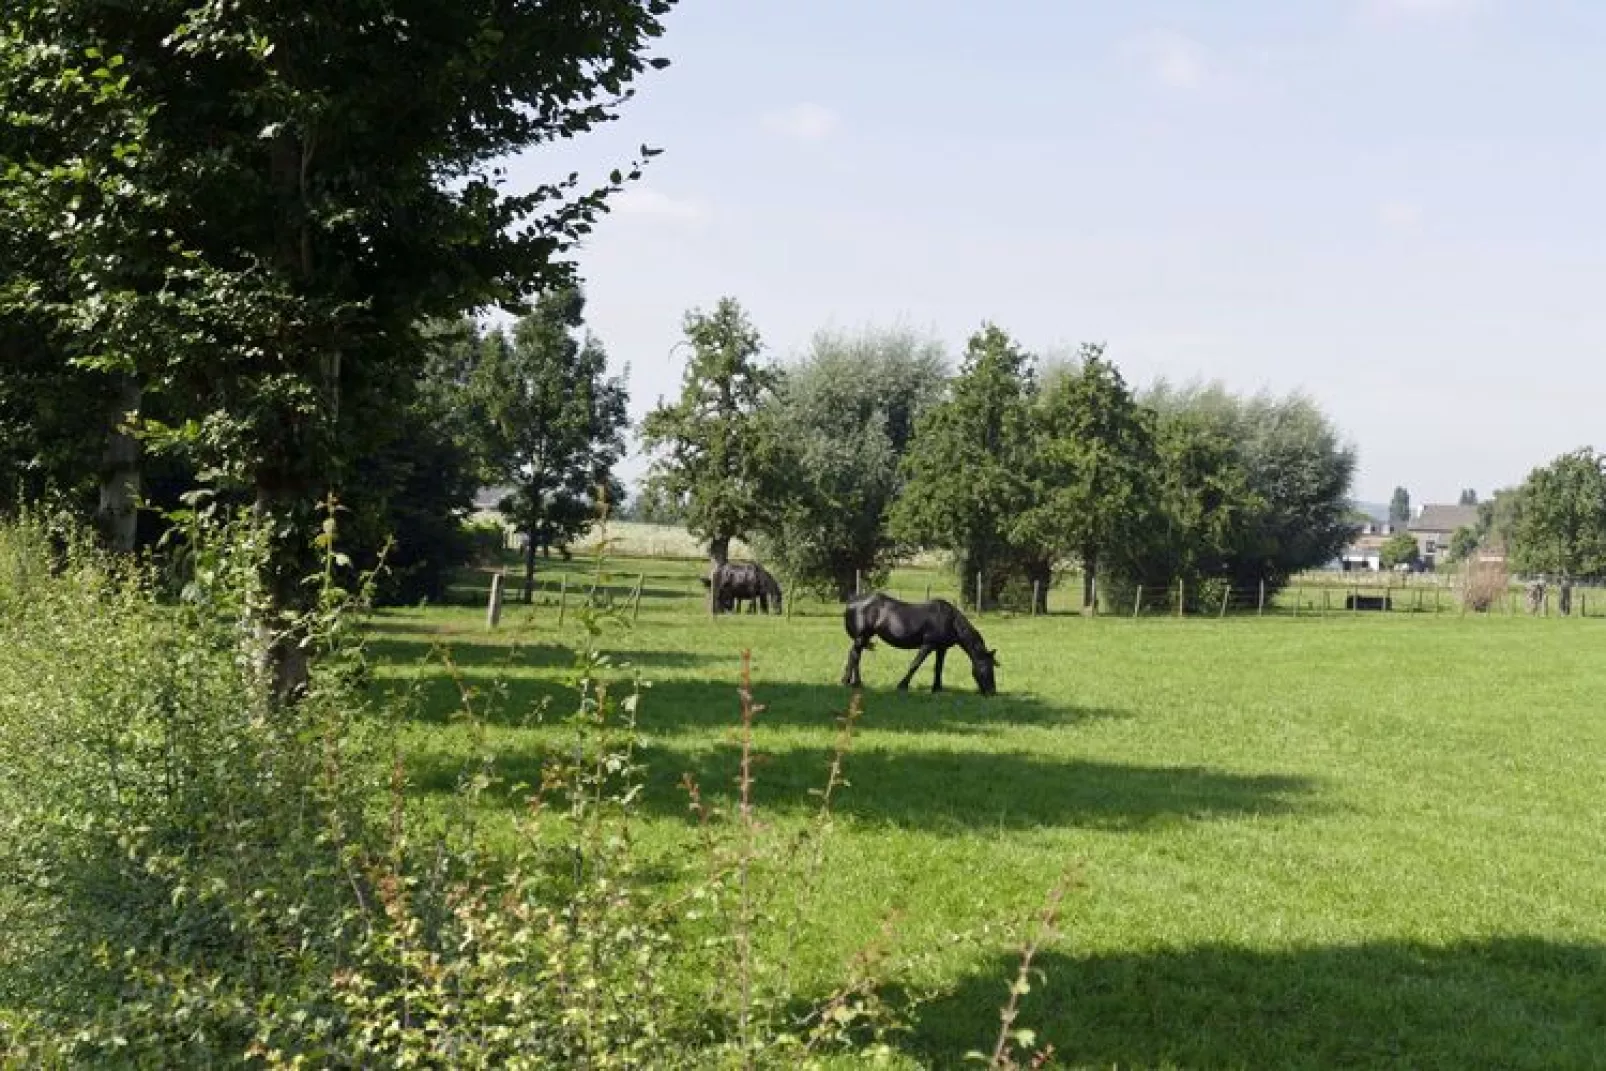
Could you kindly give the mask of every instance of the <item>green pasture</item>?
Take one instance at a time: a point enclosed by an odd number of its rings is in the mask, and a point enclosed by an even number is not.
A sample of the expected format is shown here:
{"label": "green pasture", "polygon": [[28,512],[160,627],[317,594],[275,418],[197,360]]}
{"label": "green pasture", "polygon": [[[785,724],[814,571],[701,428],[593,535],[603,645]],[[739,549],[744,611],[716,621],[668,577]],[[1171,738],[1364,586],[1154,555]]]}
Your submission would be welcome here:
{"label": "green pasture", "polygon": [[[960,651],[949,657],[946,694],[929,695],[930,661],[907,695],[892,690],[910,655],[881,647],[864,657],[864,712],[846,764],[812,922],[794,967],[822,988],[895,910],[899,948],[922,952],[910,980],[938,991],[903,1048],[918,1066],[958,1067],[965,1050],[989,1046],[1016,961],[1005,938],[982,927],[1029,918],[1067,867],[1078,879],[1020,1018],[1071,1067],[1606,1067],[1606,622],[1493,615],[1337,613],[1213,618],[980,617],[977,622],[1001,658],[998,698],[979,698]],[[708,616],[696,589],[697,562],[615,560],[603,594],[626,608],[639,577],[643,592],[634,627],[605,633],[602,646],[653,683],[639,709],[649,769],[644,838],[667,851],[693,842],[681,775],[728,804],[736,775],[739,654],[750,649],[759,715],[756,801],[764,820],[783,830],[813,812],[847,692],[836,684],[848,646],[835,608],[802,601],[788,617]],[[475,690],[502,773],[531,781],[560,730],[528,718],[545,697],[560,714],[573,707],[564,688],[585,564],[551,562],[534,608],[511,603],[493,634],[480,604],[381,613],[370,646],[382,681],[418,684],[421,701],[402,733],[412,791],[423,809],[443,804],[476,751],[471,728],[452,718],[463,684]],[[946,583],[941,573],[898,574],[891,589],[912,596]],[[493,792],[483,804],[487,821],[506,822],[516,800]],[[425,659],[444,645],[455,669]],[[480,599],[483,575],[458,593]]]}

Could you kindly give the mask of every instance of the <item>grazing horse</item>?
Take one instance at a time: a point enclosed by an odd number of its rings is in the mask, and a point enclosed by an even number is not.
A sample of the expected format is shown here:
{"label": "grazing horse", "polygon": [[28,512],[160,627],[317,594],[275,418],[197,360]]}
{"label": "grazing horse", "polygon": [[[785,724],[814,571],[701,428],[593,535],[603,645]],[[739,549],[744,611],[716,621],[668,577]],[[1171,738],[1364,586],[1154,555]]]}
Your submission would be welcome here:
{"label": "grazing horse", "polygon": [[969,656],[975,681],[982,695],[995,695],[996,652],[987,648],[981,635],[954,605],[941,599],[919,604],[906,603],[879,592],[851,601],[845,608],[844,622],[847,633],[853,641],[842,678],[843,685],[856,687],[861,685],[859,665],[861,655],[877,637],[896,649],[918,649],[918,654],[897,687],[906,691],[913,676],[929,654],[936,653],[933,692],[942,691],[942,671],[947,648],[957,645]]}
{"label": "grazing horse", "polygon": [[741,600],[751,600],[750,610],[761,609],[766,613],[782,614],[782,589],[773,576],[757,563],[722,563],[713,569],[710,577],[701,578],[702,585],[713,588],[714,613],[734,611]]}

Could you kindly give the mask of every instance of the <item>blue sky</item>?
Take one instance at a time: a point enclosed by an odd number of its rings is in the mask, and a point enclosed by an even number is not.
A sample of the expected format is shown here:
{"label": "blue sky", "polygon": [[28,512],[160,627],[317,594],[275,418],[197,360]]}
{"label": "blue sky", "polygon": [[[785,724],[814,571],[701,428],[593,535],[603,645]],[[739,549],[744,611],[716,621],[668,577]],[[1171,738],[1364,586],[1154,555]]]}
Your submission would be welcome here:
{"label": "blue sky", "polygon": [[1417,502],[1452,501],[1465,485],[1486,494],[1569,448],[1595,444],[1606,412],[1606,121],[1606,4],[1596,0],[1209,0],[1205,2],[978,0],[682,0],[660,45],[674,65],[645,79],[622,120],[557,153],[547,149],[516,161],[509,175],[517,188],[571,169],[600,175],[644,142],[665,149],[579,253],[592,329],[629,376],[636,417],[677,388],[685,350],[672,353],[684,311],[732,294],[747,307],[774,357],[795,358],[818,328],[901,324],[936,336],[957,356],[970,332],[992,319],[1040,354],[1101,340],[1130,383],[1217,378],[1236,390],[1306,391],[1359,450],[1356,496],[1381,502],[1401,483]]}

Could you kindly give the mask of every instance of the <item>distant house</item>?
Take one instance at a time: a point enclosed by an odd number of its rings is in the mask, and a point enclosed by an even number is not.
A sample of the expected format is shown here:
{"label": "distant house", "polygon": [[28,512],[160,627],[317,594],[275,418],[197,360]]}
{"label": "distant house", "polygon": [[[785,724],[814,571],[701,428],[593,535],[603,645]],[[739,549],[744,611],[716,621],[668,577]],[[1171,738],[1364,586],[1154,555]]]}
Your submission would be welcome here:
{"label": "distant house", "polygon": [[1376,534],[1364,534],[1359,536],[1340,553],[1340,567],[1344,572],[1361,571],[1377,572],[1381,570],[1381,548],[1387,537]]}
{"label": "distant house", "polygon": [[1463,527],[1475,528],[1478,522],[1478,507],[1474,505],[1443,505],[1429,504],[1422,507],[1415,518],[1408,522],[1407,530],[1417,541],[1422,563],[1429,568],[1435,567],[1442,555],[1448,552],[1450,540],[1455,531]]}
{"label": "distant house", "polygon": [[1340,553],[1338,567],[1343,571],[1381,571],[1381,548],[1394,531],[1393,527],[1385,521],[1370,520],[1360,524],[1357,534],[1353,539]]}

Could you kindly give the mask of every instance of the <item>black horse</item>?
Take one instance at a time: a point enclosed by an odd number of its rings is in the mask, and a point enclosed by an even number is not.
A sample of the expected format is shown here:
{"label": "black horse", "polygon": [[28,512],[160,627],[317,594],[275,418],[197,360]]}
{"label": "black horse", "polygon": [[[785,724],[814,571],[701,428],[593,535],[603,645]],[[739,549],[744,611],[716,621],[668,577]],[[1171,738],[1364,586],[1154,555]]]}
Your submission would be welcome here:
{"label": "black horse", "polygon": [[941,599],[919,604],[906,603],[880,593],[874,593],[848,603],[844,613],[845,628],[853,642],[842,678],[843,685],[856,687],[862,685],[859,670],[860,655],[878,638],[898,649],[918,649],[918,654],[897,688],[906,690],[915,673],[929,654],[936,653],[933,692],[942,690],[942,671],[947,648],[957,645],[969,656],[975,681],[982,695],[995,695],[996,652],[987,648],[981,635],[954,605]]}
{"label": "black horse", "polygon": [[782,614],[782,589],[773,576],[758,563],[740,562],[720,564],[713,569],[710,576],[701,578],[702,585],[713,588],[714,613],[734,611],[741,600],[751,600],[750,609],[761,609],[766,613]]}

